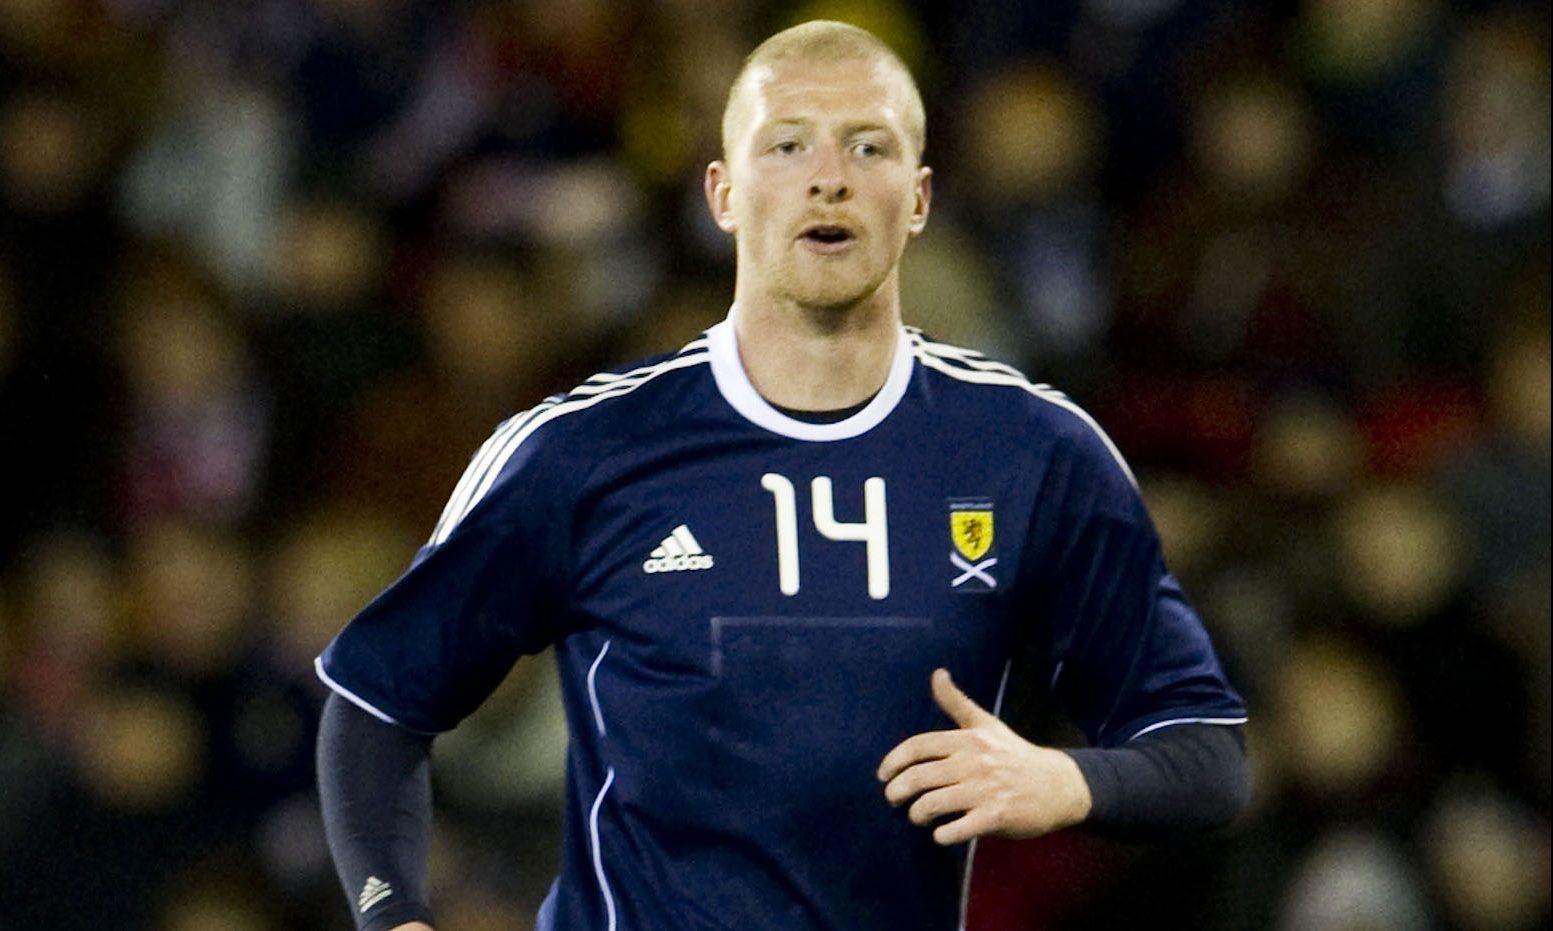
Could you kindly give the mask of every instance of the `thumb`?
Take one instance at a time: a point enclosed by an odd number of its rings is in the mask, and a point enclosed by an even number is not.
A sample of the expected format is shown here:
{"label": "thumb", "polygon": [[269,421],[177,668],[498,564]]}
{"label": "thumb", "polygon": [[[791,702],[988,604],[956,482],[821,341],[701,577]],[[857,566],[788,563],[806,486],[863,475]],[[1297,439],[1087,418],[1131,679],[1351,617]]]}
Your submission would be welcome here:
{"label": "thumb", "polygon": [[931,686],[936,703],[958,725],[963,728],[971,728],[994,718],[955,685],[948,671],[942,667],[934,671],[931,678]]}

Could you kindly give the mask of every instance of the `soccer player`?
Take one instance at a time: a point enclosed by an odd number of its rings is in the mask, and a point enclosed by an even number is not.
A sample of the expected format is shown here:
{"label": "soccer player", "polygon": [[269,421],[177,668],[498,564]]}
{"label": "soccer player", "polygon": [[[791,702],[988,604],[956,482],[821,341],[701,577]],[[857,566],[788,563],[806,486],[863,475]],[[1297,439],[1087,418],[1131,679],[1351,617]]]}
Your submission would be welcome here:
{"label": "soccer player", "polygon": [[[777,34],[753,52],[731,90],[723,125],[724,158],[709,165],[704,186],[713,217],[737,242],[736,294],[728,318],[676,353],[601,375],[504,423],[477,453],[412,567],[341,632],[316,663],[331,689],[318,749],[321,793],[333,856],[361,929],[429,928],[423,877],[431,808],[427,761],[431,739],[477,708],[519,656],[555,647],[570,730],[562,868],[537,920],[546,931],[889,931],[962,927],[975,837],[1032,837],[1077,824],[1136,834],[1204,828],[1230,819],[1247,798],[1242,702],[1226,680],[1198,618],[1170,574],[1128,468],[1101,428],[1067,398],[1005,366],[902,326],[897,275],[904,247],[927,223],[933,174],[923,164],[923,105],[906,67],[869,32],[818,21]],[[1034,677],[1093,745],[1068,751],[1035,745],[1004,725],[997,714],[1009,677]]]}

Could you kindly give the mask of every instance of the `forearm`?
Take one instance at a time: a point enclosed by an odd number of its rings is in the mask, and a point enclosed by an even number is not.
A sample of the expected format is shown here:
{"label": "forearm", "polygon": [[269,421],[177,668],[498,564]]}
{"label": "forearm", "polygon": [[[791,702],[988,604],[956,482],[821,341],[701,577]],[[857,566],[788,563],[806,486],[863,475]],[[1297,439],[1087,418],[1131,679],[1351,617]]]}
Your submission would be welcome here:
{"label": "forearm", "polygon": [[317,762],[321,806],[330,850],[359,931],[429,931],[430,913],[426,905],[424,876],[432,813],[429,767],[431,738],[378,720],[333,693],[325,703],[321,722]]}
{"label": "forearm", "polygon": [[1085,825],[1104,834],[1134,839],[1145,839],[1173,834],[1208,830],[1228,823],[1247,806],[1250,795],[1250,771],[1241,727],[1200,724],[1182,724],[1157,731],[1114,748],[1090,748],[1066,751],[1073,757],[1089,786],[1093,804]]}

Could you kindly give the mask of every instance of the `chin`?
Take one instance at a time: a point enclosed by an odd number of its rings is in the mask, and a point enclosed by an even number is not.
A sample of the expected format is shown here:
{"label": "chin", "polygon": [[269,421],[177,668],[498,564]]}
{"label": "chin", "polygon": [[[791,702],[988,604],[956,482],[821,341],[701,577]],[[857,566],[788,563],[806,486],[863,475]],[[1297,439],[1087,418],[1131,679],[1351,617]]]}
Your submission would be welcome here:
{"label": "chin", "polygon": [[818,310],[834,309],[843,310],[856,305],[875,294],[883,282],[868,280],[839,280],[815,281],[813,276],[808,276],[808,280],[800,280],[795,287],[786,288],[784,296],[804,308]]}

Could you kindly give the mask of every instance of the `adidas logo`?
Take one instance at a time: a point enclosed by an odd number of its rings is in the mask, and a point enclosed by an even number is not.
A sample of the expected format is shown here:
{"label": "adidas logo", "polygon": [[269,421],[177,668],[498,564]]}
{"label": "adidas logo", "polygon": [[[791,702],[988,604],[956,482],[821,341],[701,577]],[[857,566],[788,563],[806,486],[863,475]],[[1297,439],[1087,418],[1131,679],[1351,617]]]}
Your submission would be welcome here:
{"label": "adidas logo", "polygon": [[705,553],[686,525],[681,524],[651,552],[650,556],[643,564],[644,571],[650,574],[655,573],[711,569],[714,564],[713,556]]}
{"label": "adidas logo", "polygon": [[393,890],[390,884],[374,876],[369,876],[366,881],[358,898],[359,912],[364,913],[377,903],[391,896]]}

